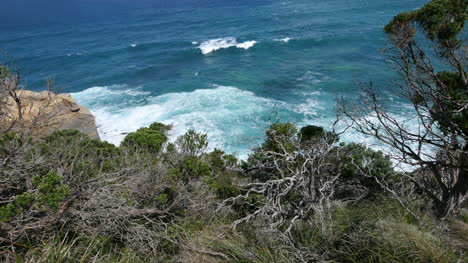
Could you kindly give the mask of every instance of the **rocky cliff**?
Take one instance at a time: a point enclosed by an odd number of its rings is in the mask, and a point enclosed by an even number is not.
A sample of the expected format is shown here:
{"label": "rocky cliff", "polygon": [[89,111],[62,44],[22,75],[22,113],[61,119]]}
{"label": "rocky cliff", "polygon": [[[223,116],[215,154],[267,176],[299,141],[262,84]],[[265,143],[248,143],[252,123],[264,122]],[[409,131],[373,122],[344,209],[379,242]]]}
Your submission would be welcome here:
{"label": "rocky cliff", "polygon": [[25,90],[16,92],[21,102],[21,119],[18,113],[18,105],[12,97],[7,100],[6,107],[9,116],[3,120],[2,126],[13,125],[13,130],[32,128],[32,135],[40,137],[47,135],[52,132],[58,130],[71,129],[75,129],[94,138],[99,138],[94,117],[89,110],[80,105],[68,94],[57,94],[50,92],[36,92]]}

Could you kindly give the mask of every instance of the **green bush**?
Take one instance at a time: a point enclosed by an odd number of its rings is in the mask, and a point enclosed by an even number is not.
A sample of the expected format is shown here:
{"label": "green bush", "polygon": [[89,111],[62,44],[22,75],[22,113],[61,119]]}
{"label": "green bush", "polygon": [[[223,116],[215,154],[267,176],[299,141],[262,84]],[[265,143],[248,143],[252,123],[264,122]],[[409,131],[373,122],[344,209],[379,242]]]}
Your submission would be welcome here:
{"label": "green bush", "polygon": [[17,211],[17,210],[14,204],[13,203],[9,203],[9,204],[0,207],[0,221],[5,222],[11,220],[9,219],[13,217],[16,215]]}
{"label": "green bush", "polygon": [[49,206],[52,210],[56,210],[61,203],[65,200],[69,193],[69,187],[65,184],[62,183],[62,177],[54,173],[50,173],[44,176],[37,176],[33,177],[33,184],[38,191],[38,193],[36,197],[36,201],[41,205],[45,205]]}
{"label": "green bush", "polygon": [[214,170],[218,172],[224,170],[226,164],[224,158],[223,160],[224,151],[220,150],[215,148],[212,152],[206,155],[206,157],[210,165],[213,169]]}
{"label": "green bush", "polygon": [[61,130],[53,133],[46,137],[42,143],[36,144],[30,152],[27,158],[37,158],[38,154],[50,158],[50,164],[60,165],[71,168],[74,175],[71,179],[75,180],[83,180],[91,178],[102,172],[111,172],[117,169],[119,164],[120,149],[108,142],[92,139],[76,130]]}
{"label": "green bush", "polygon": [[338,139],[337,135],[331,132],[326,131],[323,127],[311,125],[309,125],[301,128],[300,133],[299,131],[298,137],[300,138],[301,142],[305,142],[322,138],[326,138],[328,141],[333,142],[333,141]]}
{"label": "green bush", "polygon": [[207,177],[211,175],[211,170],[209,165],[201,160],[201,159],[195,156],[186,156],[183,160],[181,165],[182,169],[181,168],[182,172],[184,179],[184,180],[188,180],[192,178],[200,178]]}
{"label": "green bush", "polygon": [[332,154],[333,158],[338,158],[334,162],[338,163],[343,180],[348,181],[356,181],[369,189],[371,195],[381,192],[383,190],[377,182],[374,177],[381,179],[385,178],[387,183],[393,183],[395,172],[393,169],[393,164],[389,156],[385,155],[380,151],[375,151],[360,144],[353,143],[347,144],[342,143],[340,146],[335,149],[338,155]]}
{"label": "green bush", "polygon": [[205,134],[198,133],[193,130],[189,130],[183,135],[178,138],[176,142],[180,152],[182,155],[199,156],[204,153],[206,149],[208,146],[207,135]]}
{"label": "green bush", "polygon": [[235,174],[231,173],[224,172],[213,178],[213,177],[206,178],[205,182],[213,189],[216,194],[218,198],[223,200],[232,197],[236,196],[240,194],[238,187],[233,184],[232,179],[233,176],[237,176]]}
{"label": "green bush", "polygon": [[295,148],[291,142],[296,139],[297,129],[293,124],[289,123],[276,123],[270,125],[266,132],[266,137],[265,141],[262,145],[262,148],[267,151],[271,151],[279,153],[283,151],[281,143],[287,152],[291,152],[295,150]]}
{"label": "green bush", "polygon": [[224,151],[218,149],[214,149],[212,152],[206,155],[206,160],[207,158],[208,162],[212,168],[215,172],[219,172],[223,171],[227,168],[236,168],[238,162],[237,158],[233,155],[227,154],[226,155]]}
{"label": "green bush", "polygon": [[146,149],[152,152],[156,152],[156,153],[160,151],[163,145],[168,139],[166,135],[162,132],[158,130],[154,130],[150,128],[142,128],[134,132],[128,134],[125,138],[122,144],[124,146],[135,146]]}
{"label": "green bush", "polygon": [[15,196],[13,201],[5,205],[0,207],[0,221],[8,221],[13,217],[32,207],[41,208],[48,207],[54,212],[58,207],[69,195],[69,189],[68,185],[62,183],[62,177],[54,173],[49,173],[43,176],[33,176],[33,183],[34,189]]}

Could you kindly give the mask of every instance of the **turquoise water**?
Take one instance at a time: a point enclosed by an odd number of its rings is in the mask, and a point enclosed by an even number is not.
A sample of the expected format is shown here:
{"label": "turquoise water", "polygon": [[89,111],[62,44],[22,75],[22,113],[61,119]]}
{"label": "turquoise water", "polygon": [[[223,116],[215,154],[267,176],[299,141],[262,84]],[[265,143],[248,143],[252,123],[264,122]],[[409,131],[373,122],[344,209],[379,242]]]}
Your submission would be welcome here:
{"label": "turquoise water", "polygon": [[[1,27],[0,48],[8,50],[25,78],[30,89],[43,90],[45,77],[52,76],[61,92],[67,92],[95,114],[101,138],[118,145],[127,133],[157,121],[173,125],[172,138],[191,128],[209,135],[211,146],[220,148],[243,155],[263,133],[269,122],[279,120],[292,122],[300,126],[310,124],[329,127],[335,119],[334,103],[338,96],[353,98],[359,90],[358,81],[374,80],[383,99],[401,108],[405,104],[390,95],[395,77],[381,52],[387,43],[382,28],[396,13],[420,7],[428,1],[416,0],[290,0],[240,1],[210,0],[158,6],[130,7],[124,12],[60,23],[52,23],[31,27]],[[349,132],[342,137],[344,141],[363,140],[360,135]]]}

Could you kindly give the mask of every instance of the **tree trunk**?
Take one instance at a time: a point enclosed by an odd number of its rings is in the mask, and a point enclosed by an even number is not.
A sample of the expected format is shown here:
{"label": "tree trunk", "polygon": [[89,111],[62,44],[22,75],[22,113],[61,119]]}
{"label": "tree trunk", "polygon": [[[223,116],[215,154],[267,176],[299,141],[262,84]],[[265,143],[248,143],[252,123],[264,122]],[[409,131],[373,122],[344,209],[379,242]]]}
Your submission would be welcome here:
{"label": "tree trunk", "polygon": [[445,207],[442,208],[441,213],[443,210],[442,216],[443,218],[451,216],[458,214],[460,210],[465,204],[467,199],[468,185],[468,144],[465,145],[460,156],[460,162],[459,167],[458,176],[455,177],[456,181],[454,185],[448,190],[448,195],[443,200]]}

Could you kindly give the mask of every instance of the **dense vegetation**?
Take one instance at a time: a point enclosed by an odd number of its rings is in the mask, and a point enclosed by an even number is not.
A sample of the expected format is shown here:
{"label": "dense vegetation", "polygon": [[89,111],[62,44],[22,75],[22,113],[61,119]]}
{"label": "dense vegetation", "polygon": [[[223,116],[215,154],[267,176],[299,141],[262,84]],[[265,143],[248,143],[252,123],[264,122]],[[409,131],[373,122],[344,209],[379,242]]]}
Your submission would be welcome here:
{"label": "dense vegetation", "polygon": [[[458,58],[465,45],[457,38],[467,17],[467,2],[457,0],[435,0],[418,10],[398,15],[385,29],[393,44],[392,58],[403,63],[397,64],[403,79],[402,88],[410,87],[407,95],[421,118],[422,128],[419,134],[405,130],[378,106],[375,94],[367,88],[364,98],[371,100],[353,107],[344,103],[340,106],[341,118],[351,121],[357,131],[372,136],[386,144],[397,154],[393,158],[358,143],[341,143],[339,133],[314,126],[298,127],[290,123],[272,123],[265,133],[264,141],[253,148],[246,161],[218,149],[210,149],[207,136],[191,130],[170,143],[168,137],[171,126],[157,123],[128,134],[120,147],[91,138],[74,130],[57,131],[44,138],[31,138],[30,127],[22,127],[21,117],[16,123],[21,129],[0,126],[0,259],[5,262],[406,262],[465,262],[468,244],[467,178],[468,170],[467,128],[468,122],[466,58]],[[437,71],[427,64],[427,57],[415,39],[418,30],[436,47],[440,59],[455,64],[449,70]],[[15,92],[19,85],[19,74],[0,67],[1,86],[0,103],[6,103],[11,96],[20,105]],[[413,165],[416,169],[408,173],[394,168],[395,161]],[[373,116],[361,106],[371,106],[379,122],[368,122],[360,115]],[[438,153],[432,159],[420,150],[429,144]],[[0,122],[11,115],[0,109]]]}
{"label": "dense vegetation", "polygon": [[[242,162],[218,149],[208,152],[206,136],[190,130],[173,143],[163,140],[164,147],[153,147],[163,136],[147,136],[148,129],[141,129],[126,138],[142,138],[135,142],[128,140],[120,147],[96,140],[72,130],[58,131],[41,140],[24,142],[12,133],[4,133],[0,141],[1,158],[3,162],[1,199],[10,201],[0,209],[2,253],[3,260],[34,262],[169,262],[220,262],[307,262],[332,260],[339,262],[456,262],[463,257],[466,232],[467,216],[442,223],[432,216],[425,199],[413,192],[401,203],[379,185],[379,181],[367,175],[367,170],[402,193],[407,189],[393,169],[389,157],[357,144],[336,144],[337,135],[323,132],[316,133],[317,127],[310,126],[299,131],[290,123],[275,123],[267,130],[265,143],[254,149],[248,160]],[[171,127],[156,123],[150,129],[163,133]],[[278,183],[289,178],[304,180],[307,184]],[[314,169],[320,163],[321,168]]]}

